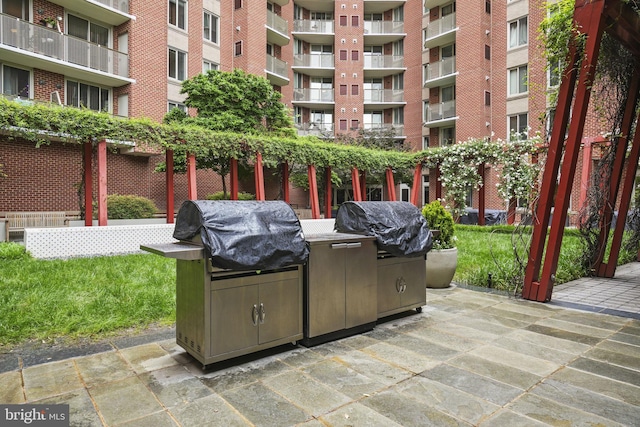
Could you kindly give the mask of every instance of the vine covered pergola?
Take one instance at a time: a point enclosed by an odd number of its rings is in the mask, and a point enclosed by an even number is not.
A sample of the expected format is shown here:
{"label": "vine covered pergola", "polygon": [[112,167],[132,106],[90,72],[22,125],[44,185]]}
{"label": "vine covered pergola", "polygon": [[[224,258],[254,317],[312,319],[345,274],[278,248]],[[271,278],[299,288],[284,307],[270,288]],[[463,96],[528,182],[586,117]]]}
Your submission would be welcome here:
{"label": "vine covered pergola", "polygon": [[[598,244],[603,248],[607,246],[616,201],[619,200],[618,216],[613,234],[608,261],[604,261],[605,250],[599,251],[592,274],[602,277],[613,277],[615,270],[633,190],[634,180],[640,154],[640,115],[636,116],[640,84],[640,19],[639,13],[623,0],[576,0],[573,17],[574,26],[583,42],[581,47],[577,37],[571,39],[565,70],[562,77],[544,171],[542,177],[539,199],[535,209],[531,247],[525,273],[523,295],[525,299],[543,302],[550,301],[571,194],[586,119],[603,37],[605,32],[628,51],[635,60],[635,66],[628,84],[619,131],[611,137],[613,157],[610,176],[606,186],[606,198],[598,208],[600,213]],[[623,178],[626,160],[627,174]]]}

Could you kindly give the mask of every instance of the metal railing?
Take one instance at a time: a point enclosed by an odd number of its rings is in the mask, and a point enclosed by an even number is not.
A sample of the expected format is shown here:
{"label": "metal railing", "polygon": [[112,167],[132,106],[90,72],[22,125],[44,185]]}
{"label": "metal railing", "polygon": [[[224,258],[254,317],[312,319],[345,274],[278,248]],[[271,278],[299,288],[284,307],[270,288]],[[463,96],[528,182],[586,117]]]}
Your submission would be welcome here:
{"label": "metal railing", "polygon": [[404,68],[404,56],[392,55],[370,55],[364,54],[364,68],[374,69],[375,68],[380,68],[384,69],[389,68]]}
{"label": "metal railing", "polygon": [[426,121],[429,122],[452,118],[456,116],[456,105],[455,100],[434,104],[429,104],[426,109]]}
{"label": "metal railing", "polygon": [[329,138],[334,136],[334,127],[333,123],[324,123],[307,122],[303,123],[299,123],[295,125],[297,129],[299,137],[300,136],[312,135],[320,137]]}
{"label": "metal railing", "polygon": [[389,130],[393,130],[394,136],[400,136],[404,135],[404,124],[391,124],[387,123],[381,124],[378,123],[374,124],[369,124],[365,123],[363,126],[365,133],[369,132],[369,136],[373,136],[372,133],[379,132],[384,132]]}
{"label": "metal railing", "polygon": [[125,13],[129,13],[129,1],[127,0],[95,0],[99,3]]}
{"label": "metal railing", "polygon": [[59,60],[91,69],[97,70],[122,77],[128,77],[128,55],[94,43],[61,33],[59,31],[18,19],[10,15],[0,14],[0,45],[9,46],[27,52]]}
{"label": "metal railing", "polygon": [[404,34],[404,23],[401,21],[364,21],[364,35],[379,34]]}
{"label": "metal railing", "polygon": [[286,36],[288,35],[288,22],[284,19],[271,11],[267,10],[267,26],[272,29]]}
{"label": "metal railing", "polygon": [[294,94],[293,101],[304,102],[334,102],[334,88],[327,89],[313,88],[294,88]]}
{"label": "metal railing", "polygon": [[294,20],[294,32],[301,32],[323,34],[334,34],[334,20]]}
{"label": "metal railing", "polygon": [[282,77],[287,79],[287,64],[286,62],[275,57],[271,55],[267,55],[267,62],[266,67],[267,71],[271,73]]}
{"label": "metal railing", "polygon": [[427,39],[429,39],[452,30],[456,27],[456,13],[452,13],[437,20],[429,22],[427,29]]}
{"label": "metal railing", "polygon": [[427,74],[426,79],[427,81],[435,79],[455,73],[456,69],[456,60],[455,56],[444,59],[440,61],[427,64]]}
{"label": "metal railing", "polygon": [[373,103],[396,102],[404,102],[404,90],[382,89],[364,89],[364,103]]}
{"label": "metal railing", "polygon": [[294,56],[294,66],[306,67],[319,68],[334,68],[334,62],[335,54],[299,54]]}

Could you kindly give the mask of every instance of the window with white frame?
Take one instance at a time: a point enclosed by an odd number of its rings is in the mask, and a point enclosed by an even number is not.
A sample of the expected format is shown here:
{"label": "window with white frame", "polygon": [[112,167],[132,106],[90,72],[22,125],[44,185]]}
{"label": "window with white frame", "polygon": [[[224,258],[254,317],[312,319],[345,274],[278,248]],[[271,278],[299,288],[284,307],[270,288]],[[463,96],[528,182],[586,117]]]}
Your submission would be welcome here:
{"label": "window with white frame", "polygon": [[440,146],[448,146],[453,144],[455,139],[455,128],[453,127],[446,127],[440,129]]}
{"label": "window with white frame", "polygon": [[0,69],[2,76],[0,89],[3,95],[14,96],[27,99],[30,98],[30,85],[31,75],[30,71],[6,65],[2,65]]}
{"label": "window with white frame", "polygon": [[104,88],[76,81],[67,80],[66,87],[66,95],[65,97],[66,105],[80,108],[82,107],[97,111],[110,111],[110,91],[108,88]]}
{"label": "window with white frame", "polygon": [[182,81],[186,79],[187,55],[186,53],[173,48],[169,48],[168,63],[168,77]]}
{"label": "window with white frame", "polygon": [[556,87],[560,85],[561,77],[561,65],[560,61],[550,64],[549,63],[547,74],[548,80],[547,78],[548,87],[551,88]]}
{"label": "window with white frame", "polygon": [[183,103],[171,101],[169,101],[168,104],[168,111],[170,111],[175,108],[176,108],[186,113],[187,113],[187,106]]}
{"label": "window with white frame", "polygon": [[508,35],[509,39],[509,48],[514,48],[528,44],[528,17],[525,16],[513,21],[509,22],[509,31]]}
{"label": "window with white frame", "polygon": [[528,131],[528,113],[521,113],[517,114],[508,116],[509,138],[525,139],[527,135]]}
{"label": "window with white frame", "polygon": [[219,64],[216,63],[211,61],[205,60],[203,60],[203,73],[205,73],[209,71],[210,70],[218,70],[219,68]]}
{"label": "window with white frame", "polygon": [[204,11],[203,20],[203,35],[204,39],[214,43],[219,43],[218,36],[218,29],[219,17],[207,11]]}
{"label": "window with white frame", "polygon": [[508,81],[509,79],[508,88],[508,95],[516,95],[526,93],[528,90],[528,69],[527,65],[523,65],[508,70]]}
{"label": "window with white frame", "polygon": [[168,23],[181,29],[186,29],[186,0],[169,0],[169,15],[168,19]]}
{"label": "window with white frame", "polygon": [[363,115],[363,125],[364,129],[381,129],[383,126],[383,111],[372,111],[370,112],[365,112]]}

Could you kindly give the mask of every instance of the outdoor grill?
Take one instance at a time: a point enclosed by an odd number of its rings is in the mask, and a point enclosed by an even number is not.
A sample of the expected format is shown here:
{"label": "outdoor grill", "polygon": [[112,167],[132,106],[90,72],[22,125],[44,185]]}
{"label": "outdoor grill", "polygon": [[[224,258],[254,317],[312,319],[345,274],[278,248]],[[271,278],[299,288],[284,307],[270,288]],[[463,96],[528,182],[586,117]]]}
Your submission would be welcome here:
{"label": "outdoor grill", "polygon": [[176,276],[176,339],[178,344],[204,365],[288,343],[294,343],[303,338],[303,264],[307,262],[309,251],[298,218],[289,205],[281,201],[221,201],[200,200],[184,202],[178,213],[173,237],[180,242],[142,246],[141,249],[177,260]]}
{"label": "outdoor grill", "polygon": [[411,203],[405,202],[366,201],[368,202],[346,202],[341,205],[336,215],[335,228],[338,233],[351,233],[375,237],[377,248],[377,319],[415,308],[418,313],[426,303],[426,269],[425,264],[427,253],[432,248],[432,235],[420,210]]}

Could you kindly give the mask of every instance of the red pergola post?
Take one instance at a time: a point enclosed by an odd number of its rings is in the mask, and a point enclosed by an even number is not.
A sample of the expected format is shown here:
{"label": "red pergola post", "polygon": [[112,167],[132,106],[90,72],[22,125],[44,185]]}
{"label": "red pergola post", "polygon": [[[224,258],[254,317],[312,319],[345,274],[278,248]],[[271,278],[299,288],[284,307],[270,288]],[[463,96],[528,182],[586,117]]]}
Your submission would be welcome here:
{"label": "red pergola post", "polygon": [[514,197],[510,198],[508,202],[507,219],[507,223],[510,225],[514,224],[515,220],[517,204],[517,200]]}
{"label": "red pergola post", "polygon": [[98,226],[107,226],[107,153],[106,140],[103,139],[98,142],[97,151],[97,162],[98,184]]}
{"label": "red pergola post", "polygon": [[415,205],[416,207],[420,207],[420,202],[419,197],[422,185],[422,163],[417,163],[414,173],[413,186],[411,192],[411,203]]}
{"label": "red pergola post", "polygon": [[281,165],[282,171],[282,187],[283,199],[286,203],[290,203],[289,180],[289,173],[288,162],[284,161]]}
{"label": "red pergola post", "polygon": [[187,153],[187,174],[188,196],[188,200],[197,200],[196,174],[196,159],[195,154]]}
{"label": "red pergola post", "polygon": [[442,199],[442,183],[440,178],[441,174],[439,164],[435,169],[435,185],[436,189],[435,193],[435,197],[438,201]]}
{"label": "red pergola post", "polygon": [[312,213],[312,219],[320,219],[320,214],[319,199],[315,165],[308,165],[308,177],[310,198],[310,202]]}
{"label": "red pergola post", "polygon": [[579,200],[579,206],[580,208],[584,207],[586,202],[587,198],[588,189],[590,184],[590,179],[592,171],[592,162],[593,144],[595,141],[591,138],[583,138],[583,142],[582,146],[583,150],[582,165],[582,171],[580,191]]}
{"label": "red pergola post", "polygon": [[92,226],[93,208],[93,193],[92,166],[93,146],[91,142],[85,142],[83,145],[83,156],[84,178],[84,204],[85,226]]}
{"label": "red pergola post", "polygon": [[238,160],[234,158],[230,158],[230,200],[238,200],[238,189],[239,185],[238,178]]}
{"label": "red pergola post", "polygon": [[360,176],[359,172],[357,168],[353,168],[351,173],[352,177],[352,183],[353,197],[354,201],[362,201],[362,197],[360,181]]}
{"label": "red pergola post", "polygon": [[262,160],[262,154],[257,151],[254,166],[255,189],[256,193],[256,200],[262,201],[266,200],[265,196],[264,175]]}
{"label": "red pergola post", "polygon": [[388,197],[390,201],[395,201],[397,200],[396,195],[394,179],[393,170],[391,167],[388,167],[385,172],[386,178],[386,182],[388,190]]}
{"label": "red pergola post", "polygon": [[174,223],[174,167],[173,169],[174,161],[174,154],[173,150],[167,149],[165,153],[166,175],[165,173],[166,185],[166,224]]}
{"label": "red pergola post", "polygon": [[[603,32],[604,12],[604,1],[596,1],[577,5],[574,14],[574,21],[587,36],[584,54],[579,71],[579,83],[577,87],[573,111],[571,109],[571,101],[578,71],[574,65],[581,57],[574,43],[570,46],[570,52],[560,88],[545,169],[543,174],[540,197],[536,210],[531,246],[525,276],[523,291],[523,298],[542,302],[550,300],[553,287],[553,279],[557,266],[560,248],[577,161],[579,146],[584,126],[601,38]],[[546,235],[561,159],[562,163],[561,177],[555,198],[555,208],[549,236],[542,274],[539,275],[545,245]],[[570,113],[571,112],[571,124],[567,141],[563,144]]]}
{"label": "red pergola post", "polygon": [[481,179],[481,185],[478,191],[478,225],[485,226],[485,165],[484,163],[478,166],[478,173]]}
{"label": "red pergola post", "polygon": [[332,173],[331,167],[325,167],[324,171],[325,193],[325,203],[324,212],[325,218],[332,218],[332,201],[333,197],[331,177]]}
{"label": "red pergola post", "polygon": [[359,172],[360,178],[360,191],[361,199],[365,201],[367,200],[366,179],[366,171],[361,171]]}

